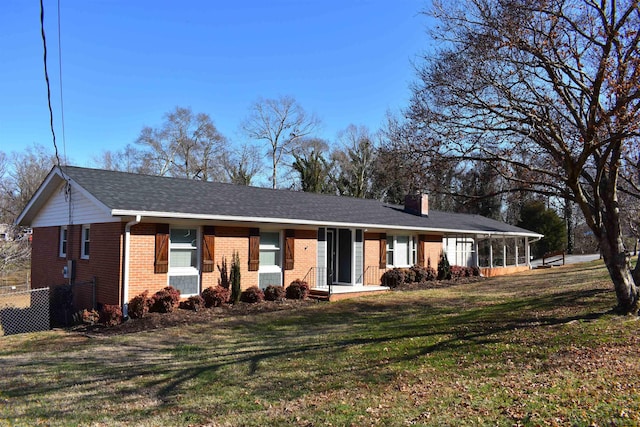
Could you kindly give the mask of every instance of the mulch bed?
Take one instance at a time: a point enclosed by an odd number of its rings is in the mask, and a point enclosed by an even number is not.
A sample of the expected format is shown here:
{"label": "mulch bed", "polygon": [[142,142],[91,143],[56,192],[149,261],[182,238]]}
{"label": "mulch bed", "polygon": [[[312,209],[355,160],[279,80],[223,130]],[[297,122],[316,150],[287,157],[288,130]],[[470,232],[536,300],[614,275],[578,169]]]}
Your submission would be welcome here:
{"label": "mulch bed", "polygon": [[394,291],[411,291],[431,289],[445,288],[484,281],[488,279],[486,277],[478,276],[472,276],[470,277],[465,277],[449,280],[440,280],[420,282],[406,283],[390,290]]}
{"label": "mulch bed", "polygon": [[[204,323],[222,318],[245,316],[268,312],[298,309],[307,306],[326,303],[314,299],[298,300],[291,300],[287,299],[280,301],[264,301],[258,304],[240,303],[233,305],[226,305],[222,307],[206,308],[197,311],[177,309],[170,313],[147,313],[142,319],[130,319],[119,325],[108,327],[101,324],[75,326],[70,330],[92,336],[107,336],[133,333],[150,330],[161,329],[185,324]],[[441,281],[433,281],[405,284],[392,289],[397,292],[440,288],[444,288],[482,281],[487,279],[482,277],[465,277],[460,279]]]}
{"label": "mulch bed", "polygon": [[184,324],[203,323],[226,317],[237,317],[262,313],[296,309],[321,303],[316,300],[308,299],[305,300],[264,301],[256,304],[240,303],[233,305],[227,305],[222,307],[204,308],[197,311],[180,309],[176,309],[170,313],[147,313],[142,319],[129,319],[121,324],[108,327],[102,324],[88,325],[80,325],[72,328],[74,332],[84,333],[90,336],[97,335],[118,335],[171,327]]}

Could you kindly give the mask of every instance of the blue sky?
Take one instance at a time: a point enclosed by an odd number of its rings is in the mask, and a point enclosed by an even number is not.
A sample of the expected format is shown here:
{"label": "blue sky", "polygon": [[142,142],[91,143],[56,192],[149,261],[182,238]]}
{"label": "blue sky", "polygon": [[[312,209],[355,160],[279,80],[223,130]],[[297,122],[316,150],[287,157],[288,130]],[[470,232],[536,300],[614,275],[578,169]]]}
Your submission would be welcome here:
{"label": "blue sky", "polygon": [[[256,98],[273,98],[285,95],[293,96],[308,112],[316,114],[323,122],[318,136],[334,141],[337,133],[352,123],[376,130],[382,123],[387,111],[396,112],[408,104],[410,83],[416,76],[411,62],[427,49],[428,18],[419,12],[428,6],[427,0],[343,0],[201,1],[61,0],[62,79],[65,133],[64,144],[61,119],[57,21],[57,0],[45,0],[45,21],[55,129],[59,147],[75,165],[94,166],[92,158],[104,150],[117,150],[135,141],[143,126],[160,126],[164,114],[178,106],[209,114],[221,133],[235,143],[246,142],[239,128]],[[47,105],[40,30],[39,0],[3,0],[0,4],[0,151],[7,153],[24,150],[35,143],[53,149]]]}

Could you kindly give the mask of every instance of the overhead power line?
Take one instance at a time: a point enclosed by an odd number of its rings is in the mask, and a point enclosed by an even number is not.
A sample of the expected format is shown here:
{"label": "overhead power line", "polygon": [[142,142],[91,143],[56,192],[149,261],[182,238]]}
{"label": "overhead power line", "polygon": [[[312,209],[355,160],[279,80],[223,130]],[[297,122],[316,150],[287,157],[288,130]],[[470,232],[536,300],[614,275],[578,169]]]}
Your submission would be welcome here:
{"label": "overhead power line", "polygon": [[51,96],[50,83],[48,74],[47,63],[47,48],[45,31],[44,20],[44,7],[43,0],[40,0],[40,15],[41,33],[43,44],[44,71],[47,89],[47,94],[48,106],[50,118],[50,127],[52,135],[55,154],[56,159],[58,167],[62,166],[61,165],[56,139],[55,131],[54,126],[54,118],[53,111],[51,103]]}

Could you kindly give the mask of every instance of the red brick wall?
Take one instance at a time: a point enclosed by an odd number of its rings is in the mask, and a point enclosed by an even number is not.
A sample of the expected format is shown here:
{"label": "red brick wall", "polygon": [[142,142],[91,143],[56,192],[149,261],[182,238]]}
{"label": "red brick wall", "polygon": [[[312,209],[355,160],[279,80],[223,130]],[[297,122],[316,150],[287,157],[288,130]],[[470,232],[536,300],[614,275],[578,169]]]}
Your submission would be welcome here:
{"label": "red brick wall", "polygon": [[287,286],[293,281],[297,279],[303,279],[307,274],[311,267],[316,267],[317,259],[317,230],[295,230],[294,257],[294,268],[291,270],[284,270],[283,281],[283,285]]}
{"label": "red brick wall", "polygon": [[74,225],[68,226],[67,243],[67,257],[62,259],[59,255],[59,249],[60,227],[49,227],[35,228],[33,232],[32,261],[32,287],[42,287],[67,283],[69,279],[63,278],[63,269],[66,265],[68,260],[76,260],[76,282],[90,281],[95,277],[97,282],[96,291],[96,303],[101,304],[120,304],[121,276],[121,263],[122,233],[125,226],[121,223],[99,223],[90,225],[90,254],[89,259],[81,259],[81,235],[82,225]]}
{"label": "red brick wall", "polygon": [[[379,258],[381,233],[364,233],[364,259],[365,263],[364,265],[365,269],[371,266],[379,267]],[[386,237],[384,237],[385,243],[386,241]]]}
{"label": "red brick wall", "polygon": [[[158,274],[154,273],[155,244],[155,234],[156,228],[155,224],[148,224],[142,223],[132,227],[131,234],[131,247],[129,281],[129,293],[128,300],[147,290],[151,294],[168,285],[168,273]],[[258,284],[258,272],[248,270],[249,232],[249,228],[243,227],[215,227],[215,238],[214,259],[216,266],[213,272],[201,273],[201,289],[217,285],[220,275],[217,266],[222,264],[223,256],[227,261],[228,268],[230,271],[233,252],[237,251],[240,259],[241,285],[243,289]]]}
{"label": "red brick wall", "polygon": [[67,279],[63,278],[63,268],[66,264],[66,258],[59,258],[59,243],[60,227],[42,227],[33,229],[32,246],[31,279],[31,287],[36,288],[47,287],[47,286],[66,283]]}
{"label": "red brick wall", "polygon": [[443,249],[442,241],[443,235],[426,235],[423,244],[424,245],[425,263],[425,267],[429,265],[429,261],[431,267],[437,270],[440,255]]}
{"label": "red brick wall", "polygon": [[[234,251],[238,252],[240,264],[241,284],[242,289],[258,285],[258,271],[248,271],[249,249],[249,228],[241,227],[216,227],[216,235],[215,252],[214,256],[216,264],[221,264],[223,256],[226,258],[229,272],[231,268],[232,256]],[[220,275],[216,268],[214,276],[216,283]]]}
{"label": "red brick wall", "polygon": [[131,227],[130,234],[129,285],[129,289],[127,301],[139,294],[147,290],[152,294],[168,285],[168,277],[167,273],[159,274],[154,273],[156,224],[141,223]]}

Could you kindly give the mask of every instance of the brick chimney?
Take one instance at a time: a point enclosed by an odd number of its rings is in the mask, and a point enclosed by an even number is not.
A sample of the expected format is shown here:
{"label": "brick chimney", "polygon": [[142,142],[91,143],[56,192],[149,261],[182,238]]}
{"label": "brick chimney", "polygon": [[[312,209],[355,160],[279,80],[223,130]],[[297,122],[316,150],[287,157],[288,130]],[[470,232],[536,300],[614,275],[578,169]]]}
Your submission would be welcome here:
{"label": "brick chimney", "polygon": [[429,209],[428,198],[428,194],[415,194],[411,195],[406,195],[404,205],[404,211],[411,214],[421,216],[428,216]]}

